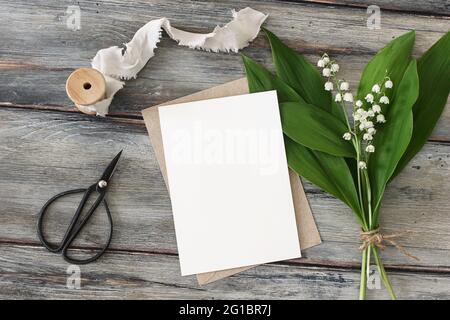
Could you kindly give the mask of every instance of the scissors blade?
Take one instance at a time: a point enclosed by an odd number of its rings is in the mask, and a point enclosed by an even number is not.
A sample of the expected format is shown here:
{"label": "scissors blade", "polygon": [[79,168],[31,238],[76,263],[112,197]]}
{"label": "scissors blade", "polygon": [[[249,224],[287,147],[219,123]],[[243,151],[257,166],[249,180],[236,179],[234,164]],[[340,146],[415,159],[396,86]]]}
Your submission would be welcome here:
{"label": "scissors blade", "polygon": [[121,150],[114,158],[109,164],[103,173],[101,177],[101,180],[103,180],[107,182],[109,182],[109,181],[112,177],[116,168],[118,161],[121,155],[123,150]]}

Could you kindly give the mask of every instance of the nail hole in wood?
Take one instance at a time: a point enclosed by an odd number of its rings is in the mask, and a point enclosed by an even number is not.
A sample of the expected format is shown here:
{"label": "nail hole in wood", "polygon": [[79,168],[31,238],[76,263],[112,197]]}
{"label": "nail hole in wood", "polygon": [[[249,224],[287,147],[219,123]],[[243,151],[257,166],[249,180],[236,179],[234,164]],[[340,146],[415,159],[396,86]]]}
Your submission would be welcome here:
{"label": "nail hole in wood", "polygon": [[86,90],[88,90],[93,86],[89,83],[87,82],[83,84],[83,88]]}

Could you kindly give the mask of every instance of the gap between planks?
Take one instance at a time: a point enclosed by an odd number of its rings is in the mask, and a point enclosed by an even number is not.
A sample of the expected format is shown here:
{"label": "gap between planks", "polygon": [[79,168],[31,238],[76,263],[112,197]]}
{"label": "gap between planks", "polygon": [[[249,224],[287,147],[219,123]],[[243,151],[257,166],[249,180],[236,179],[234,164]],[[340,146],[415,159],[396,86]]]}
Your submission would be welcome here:
{"label": "gap between planks", "polygon": [[[269,264],[279,265],[322,268],[336,269],[336,268],[348,270],[360,270],[360,264],[358,263],[333,262],[317,259],[304,258],[302,259],[295,259],[270,263]],[[385,269],[389,271],[408,272],[418,274],[429,274],[450,275],[450,267],[434,267],[418,265],[413,266],[409,265],[391,264],[385,264]],[[106,260],[108,254],[139,255],[155,255],[178,256],[178,254],[169,250],[140,250],[122,249],[108,248],[105,253]],[[27,241],[8,240],[0,239],[0,245],[9,245],[27,248],[44,248],[40,244]],[[96,247],[79,246],[75,246],[71,248],[78,251],[88,251],[92,249],[101,249]]]}
{"label": "gap between planks", "polygon": [[[23,105],[4,102],[0,102],[0,110],[5,109],[21,109],[33,111],[41,111],[56,112],[74,114],[82,114],[78,109],[74,107],[70,109],[64,106],[54,105],[28,104]],[[112,112],[107,115],[106,118],[110,118],[119,123],[131,125],[135,125],[145,127],[145,124],[142,117],[141,113],[116,113]],[[437,136],[432,139],[428,139],[427,142],[432,142],[446,144],[450,144],[450,139],[446,139],[445,137],[441,137]],[[91,117],[95,118],[94,116]]]}

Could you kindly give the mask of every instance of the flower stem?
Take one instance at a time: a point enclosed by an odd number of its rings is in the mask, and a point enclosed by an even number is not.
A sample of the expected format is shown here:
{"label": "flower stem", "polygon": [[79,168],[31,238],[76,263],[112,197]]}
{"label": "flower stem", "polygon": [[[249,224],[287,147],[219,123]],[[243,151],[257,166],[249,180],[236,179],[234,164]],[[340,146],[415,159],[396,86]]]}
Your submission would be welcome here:
{"label": "flower stem", "polygon": [[356,137],[354,139],[354,145],[357,155],[357,175],[358,193],[361,211],[362,211],[362,216],[364,224],[365,230],[363,231],[368,231],[369,225],[367,225],[365,210],[364,204],[362,196],[361,179],[361,171],[358,167],[358,165],[361,159],[361,153],[360,144]]}
{"label": "flower stem", "polygon": [[367,251],[367,263],[366,270],[367,278],[369,278],[370,274],[371,258],[371,245],[369,245],[367,249],[368,253]]}
{"label": "flower stem", "polygon": [[367,261],[368,248],[366,248],[362,253],[361,275],[360,279],[360,283],[359,300],[365,300],[366,296],[367,280],[367,275],[366,271]]}
{"label": "flower stem", "polygon": [[366,184],[367,194],[368,210],[369,226],[369,230],[371,230],[374,226],[373,227],[372,214],[372,206],[371,191],[371,187],[368,172],[367,174],[367,170],[364,170],[364,176]]}
{"label": "flower stem", "polygon": [[372,249],[375,259],[381,278],[387,289],[390,295],[392,300],[396,300],[397,298],[392,286],[392,285],[387,275],[385,270],[380,256],[378,250],[378,248],[372,246]]}
{"label": "flower stem", "polygon": [[338,79],[337,79],[336,75],[333,75],[332,77],[335,83],[336,87],[337,90],[342,99],[339,104],[341,108],[344,115],[349,132],[351,132],[352,131],[348,117],[348,116],[344,100],[343,99],[343,94],[340,88]]}

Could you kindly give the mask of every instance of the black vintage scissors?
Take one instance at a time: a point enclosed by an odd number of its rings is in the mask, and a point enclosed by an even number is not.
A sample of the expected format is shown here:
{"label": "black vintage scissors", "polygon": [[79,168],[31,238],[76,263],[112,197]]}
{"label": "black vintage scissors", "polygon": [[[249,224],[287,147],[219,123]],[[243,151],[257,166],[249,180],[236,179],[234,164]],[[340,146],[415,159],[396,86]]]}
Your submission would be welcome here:
{"label": "black vintage scissors", "polygon": [[[38,236],[42,244],[51,252],[56,253],[60,253],[66,261],[72,264],[86,264],[94,261],[101,257],[108,247],[111,241],[113,230],[113,224],[111,214],[109,208],[105,199],[105,195],[110,181],[113,175],[122,151],[120,151],[109,164],[99,180],[86,189],[84,188],[65,191],[56,195],[47,201],[39,213],[37,228],[38,232]],[[77,236],[79,234],[100,204],[103,204],[106,210],[108,220],[110,225],[108,239],[104,247],[92,257],[85,259],[77,259],[68,256],[67,251]],[[78,193],[84,193],[81,201],[78,206],[76,211],[60,243],[56,244],[49,243],[44,237],[43,226],[43,220],[49,206],[57,200],[65,196],[71,195]],[[93,192],[97,193],[97,197],[92,205],[86,213],[80,220],[80,216],[86,203]]]}

